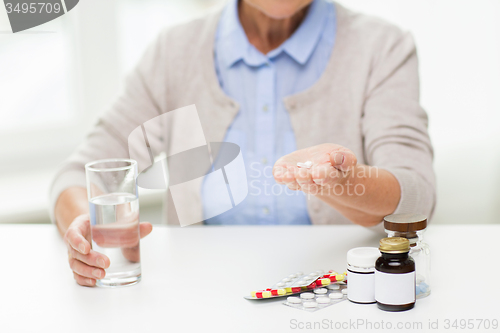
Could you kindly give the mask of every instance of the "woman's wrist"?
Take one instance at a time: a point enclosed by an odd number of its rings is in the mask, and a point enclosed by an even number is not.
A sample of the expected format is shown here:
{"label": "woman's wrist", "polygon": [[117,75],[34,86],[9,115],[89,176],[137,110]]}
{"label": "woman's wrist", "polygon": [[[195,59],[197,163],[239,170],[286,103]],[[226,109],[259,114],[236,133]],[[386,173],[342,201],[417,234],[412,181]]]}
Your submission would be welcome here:
{"label": "woman's wrist", "polygon": [[362,165],[358,164],[345,172],[343,177],[338,182],[326,189],[322,189],[315,194],[316,197],[329,204],[336,207],[342,206],[351,208],[363,213],[378,217],[387,215],[392,213],[399,203],[400,193],[399,183],[391,173],[373,166]]}

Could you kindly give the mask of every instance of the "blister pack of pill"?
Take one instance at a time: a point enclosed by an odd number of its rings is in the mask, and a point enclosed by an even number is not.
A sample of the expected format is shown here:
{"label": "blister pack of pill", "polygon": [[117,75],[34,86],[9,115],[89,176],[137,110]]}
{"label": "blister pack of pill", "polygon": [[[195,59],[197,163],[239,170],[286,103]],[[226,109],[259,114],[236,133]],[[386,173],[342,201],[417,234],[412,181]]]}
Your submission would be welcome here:
{"label": "blister pack of pill", "polygon": [[301,292],[301,291],[315,288],[316,286],[314,282],[320,277],[321,272],[312,272],[308,274],[304,275],[303,272],[299,272],[293,273],[285,277],[276,283],[270,288],[268,288],[261,290],[252,291],[249,296],[245,296],[246,299],[262,299],[286,296]]}
{"label": "blister pack of pill", "polygon": [[329,284],[326,288],[317,288],[310,292],[304,292],[299,295],[289,296],[283,305],[302,310],[313,312],[338,303],[346,299],[347,299],[347,284],[340,283]]}
{"label": "blister pack of pill", "polygon": [[266,299],[287,296],[314,289],[320,287],[325,286],[338,281],[345,281],[345,274],[339,274],[332,270],[326,273],[322,270],[318,270],[305,275],[301,272],[293,273],[276,283],[270,288],[260,290],[252,291],[249,296],[245,296],[246,299]]}
{"label": "blister pack of pill", "polygon": [[300,287],[304,287],[310,284],[320,277],[319,273],[313,272],[307,275],[304,275],[303,272],[296,272],[298,273],[293,273],[286,277],[281,280],[271,287],[271,289],[288,288]]}

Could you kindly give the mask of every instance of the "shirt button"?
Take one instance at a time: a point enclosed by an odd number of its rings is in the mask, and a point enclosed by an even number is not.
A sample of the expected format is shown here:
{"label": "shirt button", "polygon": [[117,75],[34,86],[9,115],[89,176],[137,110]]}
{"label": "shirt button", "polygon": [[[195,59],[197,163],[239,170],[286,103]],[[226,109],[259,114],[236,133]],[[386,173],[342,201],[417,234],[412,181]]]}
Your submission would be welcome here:
{"label": "shirt button", "polygon": [[267,104],[263,106],[262,109],[265,113],[266,112],[268,111],[268,105]]}
{"label": "shirt button", "polygon": [[261,163],[265,165],[266,165],[268,161],[265,157],[261,159]]}
{"label": "shirt button", "polygon": [[268,208],[266,207],[263,208],[263,213],[266,215],[268,215],[270,212]]}

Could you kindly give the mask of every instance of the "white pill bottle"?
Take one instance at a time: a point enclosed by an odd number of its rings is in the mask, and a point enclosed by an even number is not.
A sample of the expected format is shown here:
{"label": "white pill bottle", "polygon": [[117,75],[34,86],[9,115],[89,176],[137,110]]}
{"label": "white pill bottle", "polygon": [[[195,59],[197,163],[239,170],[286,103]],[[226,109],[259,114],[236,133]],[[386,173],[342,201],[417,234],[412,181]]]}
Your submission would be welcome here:
{"label": "white pill bottle", "polygon": [[374,247],[359,247],[348,250],[347,257],[347,268],[348,280],[347,297],[351,302],[363,304],[368,304],[375,303],[375,263],[380,254],[379,249]]}

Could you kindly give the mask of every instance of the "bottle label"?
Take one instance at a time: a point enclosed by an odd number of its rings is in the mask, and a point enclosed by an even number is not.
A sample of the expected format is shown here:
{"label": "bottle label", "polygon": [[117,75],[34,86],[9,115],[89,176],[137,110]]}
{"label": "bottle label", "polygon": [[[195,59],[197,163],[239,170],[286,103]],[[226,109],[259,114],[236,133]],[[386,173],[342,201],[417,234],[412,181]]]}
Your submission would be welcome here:
{"label": "bottle label", "polygon": [[375,283],[374,272],[368,273],[357,273],[349,270],[348,275],[348,296],[347,294],[348,299],[354,302],[363,303],[374,303],[375,299],[374,295]]}
{"label": "bottle label", "polygon": [[415,271],[407,273],[399,274],[387,273],[376,270],[375,273],[375,298],[377,302],[389,305],[402,305],[415,302],[415,277],[416,279]]}

